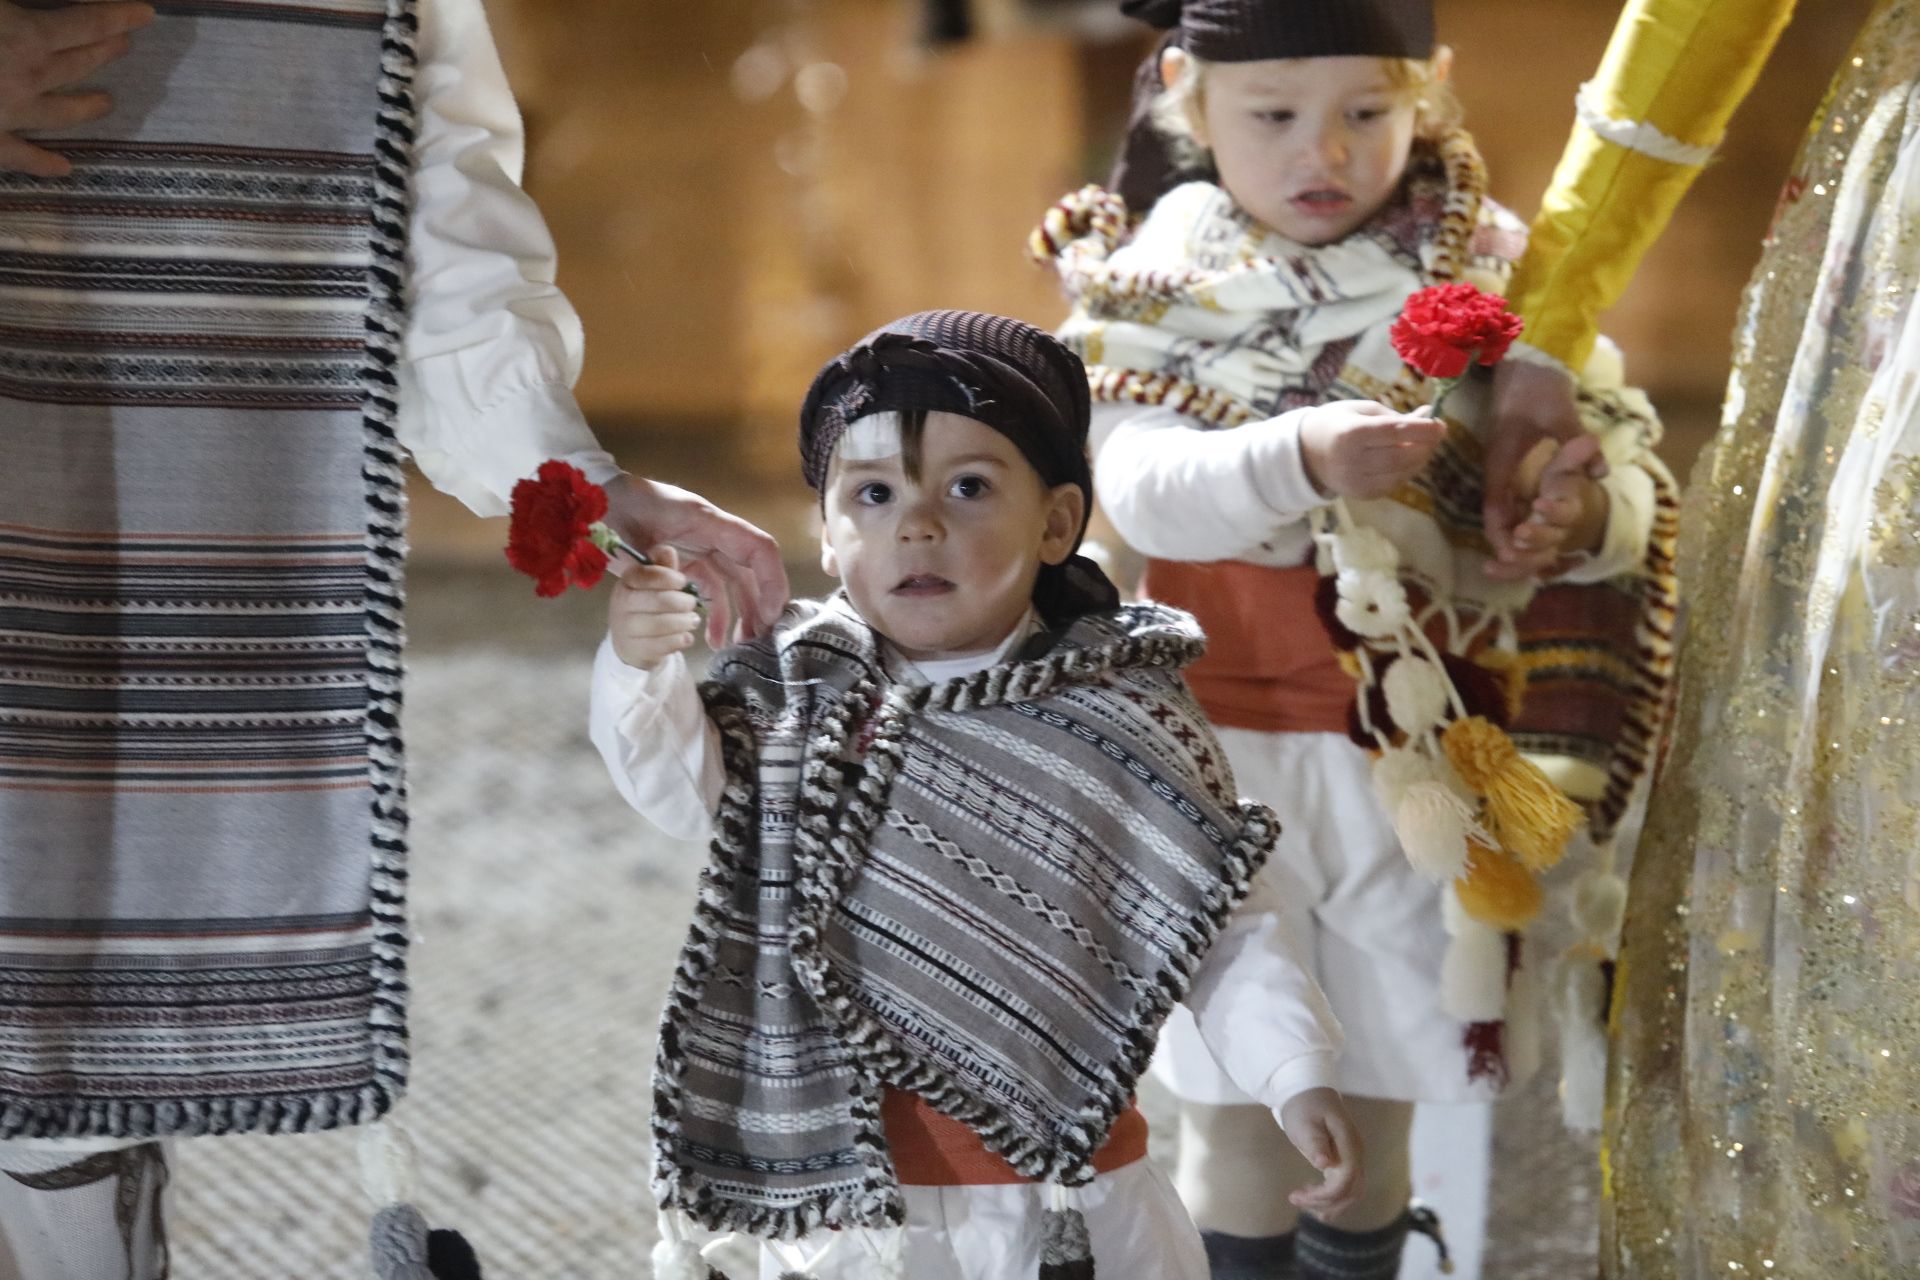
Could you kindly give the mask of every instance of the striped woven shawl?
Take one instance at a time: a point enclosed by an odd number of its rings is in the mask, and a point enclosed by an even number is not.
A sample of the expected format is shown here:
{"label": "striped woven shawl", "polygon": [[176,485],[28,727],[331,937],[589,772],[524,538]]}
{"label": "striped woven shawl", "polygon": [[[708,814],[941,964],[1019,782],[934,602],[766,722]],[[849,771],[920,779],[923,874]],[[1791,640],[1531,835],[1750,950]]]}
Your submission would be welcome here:
{"label": "striped woven shawl", "polygon": [[117,108],[82,141],[61,141],[75,172],[53,182],[0,173],[0,933],[0,1136],[117,1136],[322,1128],[378,1115],[404,1085],[404,793],[398,732],[402,497],[392,374],[400,333],[415,24],[412,0],[160,0],[158,19],[102,79]]}
{"label": "striped woven shawl", "polygon": [[708,1228],[790,1238],[816,1228],[897,1224],[902,1204],[879,1118],[883,1086],[912,1090],[961,1121],[1027,1176],[1080,1183],[1146,1063],[1161,1023],[1278,833],[1269,810],[1236,801],[1230,770],[1177,673],[1203,644],[1187,616],[1153,605],[1086,617],[1028,647],[1045,651],[932,687],[889,684],[870,628],[840,598],[795,607],[772,638],[724,654],[703,694],[724,738],[728,781],[692,927],[663,1016],[655,1083],[655,1195]]}

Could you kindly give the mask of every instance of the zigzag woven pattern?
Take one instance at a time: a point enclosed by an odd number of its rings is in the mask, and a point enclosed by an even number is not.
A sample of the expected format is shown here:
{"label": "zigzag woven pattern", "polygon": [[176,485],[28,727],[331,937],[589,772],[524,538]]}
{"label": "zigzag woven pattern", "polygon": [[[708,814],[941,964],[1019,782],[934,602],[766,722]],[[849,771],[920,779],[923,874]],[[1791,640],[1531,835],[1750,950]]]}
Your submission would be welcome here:
{"label": "zigzag woven pattern", "polygon": [[888,683],[870,630],[841,599],[797,608],[772,640],[722,654],[705,694],[724,735],[729,777],[698,907],[662,1022],[654,1107],[657,1199],[710,1228],[787,1238],[825,1227],[897,1224],[902,1207],[879,1116],[882,1087],[911,1090],[964,1123],[1026,1176],[1080,1183],[1147,1063],[1158,1028],[1271,847],[1278,828],[1264,807],[1236,803],[1230,771],[1177,673],[1201,643],[1186,616],[1150,605],[1080,619],[1043,654],[929,688]]}

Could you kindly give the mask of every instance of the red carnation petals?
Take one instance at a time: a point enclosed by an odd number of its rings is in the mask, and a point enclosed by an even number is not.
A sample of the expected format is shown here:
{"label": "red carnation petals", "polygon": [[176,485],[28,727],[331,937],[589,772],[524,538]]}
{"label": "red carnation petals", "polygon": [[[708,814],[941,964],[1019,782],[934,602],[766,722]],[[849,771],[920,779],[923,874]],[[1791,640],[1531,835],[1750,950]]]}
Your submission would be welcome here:
{"label": "red carnation petals", "polygon": [[518,481],[511,492],[511,516],[506,558],[513,567],[535,579],[537,596],[558,597],[572,584],[589,589],[598,583],[609,563],[608,555],[589,539],[590,527],[607,514],[607,498],[601,487],[588,481],[578,468],[556,459],[541,464],[534,478]]}
{"label": "red carnation petals", "polygon": [[1424,288],[1411,295],[1390,330],[1390,341],[1401,358],[1419,373],[1436,379],[1458,379],[1474,361],[1490,366],[1502,359],[1523,328],[1523,320],[1508,310],[1505,297],[1484,292],[1469,283],[1455,283]]}

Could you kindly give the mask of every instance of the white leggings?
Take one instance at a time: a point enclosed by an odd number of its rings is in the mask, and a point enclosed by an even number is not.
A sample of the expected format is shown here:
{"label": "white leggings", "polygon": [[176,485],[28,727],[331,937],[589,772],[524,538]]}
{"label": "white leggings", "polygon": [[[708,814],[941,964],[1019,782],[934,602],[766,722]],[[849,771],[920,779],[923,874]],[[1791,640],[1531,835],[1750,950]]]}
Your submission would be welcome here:
{"label": "white leggings", "polygon": [[167,1280],[169,1273],[162,1206],[169,1171],[162,1145],[153,1142],[104,1150],[88,1150],[25,1142],[0,1142],[0,1280]]}

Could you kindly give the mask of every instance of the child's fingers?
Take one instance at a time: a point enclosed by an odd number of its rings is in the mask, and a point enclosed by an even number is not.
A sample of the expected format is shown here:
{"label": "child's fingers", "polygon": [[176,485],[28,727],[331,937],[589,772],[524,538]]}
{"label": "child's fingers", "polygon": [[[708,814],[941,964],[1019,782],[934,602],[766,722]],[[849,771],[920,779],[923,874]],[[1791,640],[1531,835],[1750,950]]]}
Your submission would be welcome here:
{"label": "child's fingers", "polygon": [[1344,433],[1343,444],[1362,449],[1383,450],[1413,446],[1432,446],[1445,436],[1444,424],[1432,419],[1399,416],[1393,418],[1354,424]]}
{"label": "child's fingers", "polygon": [[644,591],[684,591],[688,584],[688,576],[680,569],[678,552],[668,544],[647,548],[645,554],[650,563],[644,564],[637,562],[623,551],[615,551],[612,563],[618,574],[618,586],[627,590]]}
{"label": "child's fingers", "polygon": [[1592,468],[1598,464],[1604,474],[1605,462],[1601,454],[1599,440],[1591,435],[1583,434],[1562,443],[1548,462],[1541,479],[1558,476],[1586,476],[1595,478]]}

